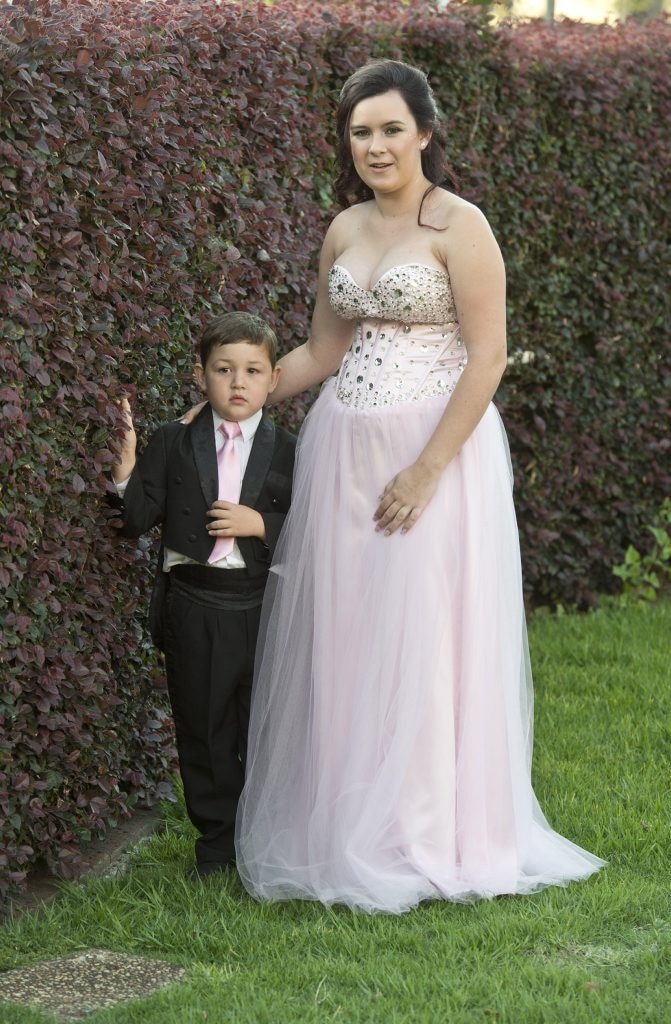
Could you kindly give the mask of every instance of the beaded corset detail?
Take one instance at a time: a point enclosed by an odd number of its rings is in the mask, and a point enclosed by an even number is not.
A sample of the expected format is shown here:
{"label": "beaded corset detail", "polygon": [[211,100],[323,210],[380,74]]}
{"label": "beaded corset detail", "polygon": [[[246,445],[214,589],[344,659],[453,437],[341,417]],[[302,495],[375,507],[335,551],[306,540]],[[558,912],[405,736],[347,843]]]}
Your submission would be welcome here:
{"label": "beaded corset detail", "polygon": [[382,275],[372,290],[360,287],[344,267],[334,263],[329,275],[329,298],[334,311],[343,318],[358,320],[353,342],[342,363],[336,383],[336,392],[339,400],[356,408],[391,404],[448,395],[452,392],[466,363],[466,354],[460,334],[449,278],[446,271],[413,263],[392,267]]}

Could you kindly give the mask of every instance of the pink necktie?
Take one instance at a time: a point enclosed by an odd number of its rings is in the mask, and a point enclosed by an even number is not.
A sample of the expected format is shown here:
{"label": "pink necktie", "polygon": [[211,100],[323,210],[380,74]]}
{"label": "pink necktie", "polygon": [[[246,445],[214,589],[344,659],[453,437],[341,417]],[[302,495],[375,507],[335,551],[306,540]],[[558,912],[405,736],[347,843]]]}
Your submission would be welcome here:
{"label": "pink necktie", "polygon": [[[239,501],[241,485],[241,472],[240,455],[234,439],[242,434],[238,422],[223,421],[218,428],[224,437],[224,443],[219,449],[217,456],[218,466],[218,500],[223,500],[235,503]],[[209,563],[217,562],[231,553],[234,546],[234,538],[218,538],[208,559]]]}

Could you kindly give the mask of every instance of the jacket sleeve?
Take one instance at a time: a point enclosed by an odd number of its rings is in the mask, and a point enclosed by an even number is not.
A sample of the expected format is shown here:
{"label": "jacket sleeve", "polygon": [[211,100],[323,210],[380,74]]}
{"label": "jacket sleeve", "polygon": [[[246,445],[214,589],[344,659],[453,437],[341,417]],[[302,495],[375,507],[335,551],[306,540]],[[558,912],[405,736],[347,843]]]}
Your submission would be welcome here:
{"label": "jacket sleeve", "polygon": [[290,507],[295,456],[296,442],[296,436],[277,427],[278,441],[278,464],[276,470],[283,482],[283,486],[277,490],[276,497],[272,498],[273,510],[260,512],[264,522],[266,538],[265,545],[268,555],[268,562],[272,561],[279,536]]}
{"label": "jacket sleeve", "polygon": [[261,512],[260,514],[264,522],[265,530],[265,546],[268,551],[268,562],[272,560],[277,542],[286,517],[286,512]]}
{"label": "jacket sleeve", "polygon": [[119,509],[123,524],[119,531],[120,535],[128,537],[138,537],[163,521],[165,516],[168,477],[167,470],[166,428],[160,428],[152,436],[146,448],[138,458],[122,498],[117,498],[114,503]]}

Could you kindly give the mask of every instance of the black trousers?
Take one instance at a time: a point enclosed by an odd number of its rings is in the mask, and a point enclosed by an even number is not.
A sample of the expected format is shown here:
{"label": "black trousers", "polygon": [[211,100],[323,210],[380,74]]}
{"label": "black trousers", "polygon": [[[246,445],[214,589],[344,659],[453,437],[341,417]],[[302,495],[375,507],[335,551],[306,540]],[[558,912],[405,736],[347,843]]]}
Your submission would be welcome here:
{"label": "black trousers", "polygon": [[222,593],[202,585],[202,581],[213,579],[235,586],[241,571],[210,569],[186,566],[173,568],[164,604],[163,618],[167,682],[175,725],[180,770],[189,818],[201,834],[196,841],[196,859],[198,863],[235,863],[234,830],[237,806],[244,780],[255,649],[259,627],[263,582],[255,581],[251,589],[245,579],[242,594]]}

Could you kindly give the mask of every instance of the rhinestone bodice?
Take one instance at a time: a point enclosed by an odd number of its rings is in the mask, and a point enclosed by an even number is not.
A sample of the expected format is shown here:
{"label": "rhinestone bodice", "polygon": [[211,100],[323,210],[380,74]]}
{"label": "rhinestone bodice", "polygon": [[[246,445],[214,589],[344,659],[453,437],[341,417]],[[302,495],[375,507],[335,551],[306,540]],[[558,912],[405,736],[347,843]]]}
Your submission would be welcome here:
{"label": "rhinestone bodice", "polygon": [[334,264],[329,275],[330,302],[336,312],[345,319],[373,318],[398,321],[402,323],[431,323],[456,322],[456,312],[449,279],[446,271],[421,264],[411,263],[390,268],[378,280],[372,290],[362,288],[356,283],[348,270],[338,264]]}
{"label": "rhinestone bodice", "polygon": [[461,337],[449,277],[446,271],[416,263],[389,268],[371,290],[361,287],[344,267],[334,263],[329,275],[329,298],[334,311],[344,318],[358,321],[352,344],[343,361],[336,383],[337,396],[343,403],[356,407],[383,405],[448,395],[452,392],[466,363],[466,354]]}

